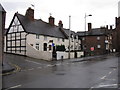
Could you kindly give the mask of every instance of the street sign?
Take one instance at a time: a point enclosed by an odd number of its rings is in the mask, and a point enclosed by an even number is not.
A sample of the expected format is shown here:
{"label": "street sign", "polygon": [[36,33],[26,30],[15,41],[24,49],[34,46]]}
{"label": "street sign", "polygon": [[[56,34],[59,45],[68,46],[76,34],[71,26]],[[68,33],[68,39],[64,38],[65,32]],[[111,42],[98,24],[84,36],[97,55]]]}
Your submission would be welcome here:
{"label": "street sign", "polygon": [[91,47],[91,51],[94,51],[94,47]]}
{"label": "street sign", "polygon": [[54,43],[52,43],[52,47],[54,47]]}

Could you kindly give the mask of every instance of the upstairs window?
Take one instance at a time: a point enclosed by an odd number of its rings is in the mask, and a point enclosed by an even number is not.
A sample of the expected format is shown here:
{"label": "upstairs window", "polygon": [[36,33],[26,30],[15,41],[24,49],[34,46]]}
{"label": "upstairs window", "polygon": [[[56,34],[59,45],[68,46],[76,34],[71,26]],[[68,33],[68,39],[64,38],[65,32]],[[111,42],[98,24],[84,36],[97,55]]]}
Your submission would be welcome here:
{"label": "upstairs window", "polygon": [[97,40],[100,40],[100,37],[97,37]]}
{"label": "upstairs window", "polygon": [[60,40],[60,38],[58,38],[58,43]]}
{"label": "upstairs window", "polygon": [[64,42],[64,39],[61,40]]}
{"label": "upstairs window", "polygon": [[100,49],[101,47],[101,45],[97,45],[97,48]]}
{"label": "upstairs window", "polygon": [[36,35],[36,39],[39,39],[39,35],[37,33]]}
{"label": "upstairs window", "polygon": [[44,36],[44,40],[47,41],[47,36]]}
{"label": "upstairs window", "polygon": [[83,37],[82,39],[84,42],[85,38],[85,37]]}

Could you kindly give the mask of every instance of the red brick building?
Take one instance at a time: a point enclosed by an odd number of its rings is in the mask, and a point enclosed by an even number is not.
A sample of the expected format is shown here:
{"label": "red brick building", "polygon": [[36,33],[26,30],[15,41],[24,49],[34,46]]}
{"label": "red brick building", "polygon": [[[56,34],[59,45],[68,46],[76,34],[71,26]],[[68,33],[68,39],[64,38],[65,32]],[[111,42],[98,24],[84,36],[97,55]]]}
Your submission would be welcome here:
{"label": "red brick building", "polygon": [[117,51],[120,52],[120,17],[117,18],[116,16],[116,26],[117,38]]}
{"label": "red brick building", "polygon": [[111,25],[109,30],[108,27],[109,26],[98,28],[96,28],[92,29],[92,24],[90,23],[88,23],[88,31],[84,32],[78,32],[76,33],[80,36],[78,37],[81,38],[82,42],[82,49],[84,50],[85,54],[85,56],[98,55],[105,54],[111,52],[115,52],[116,50],[116,43],[115,45],[116,41],[116,38],[114,37],[116,34],[116,30],[111,28],[113,27]]}

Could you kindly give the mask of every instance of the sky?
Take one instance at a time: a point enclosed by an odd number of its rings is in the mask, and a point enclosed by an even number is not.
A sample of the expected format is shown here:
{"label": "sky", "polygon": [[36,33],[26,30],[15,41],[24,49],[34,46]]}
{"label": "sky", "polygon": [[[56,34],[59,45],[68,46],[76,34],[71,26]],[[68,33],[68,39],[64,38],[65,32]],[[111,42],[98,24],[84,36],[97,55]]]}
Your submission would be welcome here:
{"label": "sky", "polygon": [[[62,20],[63,24],[63,27],[68,29],[69,27],[69,16],[71,16],[71,30],[76,32],[79,31],[84,31],[85,29],[85,12],[87,16],[88,15],[90,14],[93,16],[86,17],[86,23],[92,23],[92,28],[98,28],[102,26],[111,25],[113,25],[113,29],[115,26],[115,17],[118,17],[118,3],[120,0],[0,0],[0,1],[2,5],[6,11],[6,23],[5,27],[8,28],[13,17],[16,12],[21,13],[19,14],[25,15],[25,13],[28,7],[30,7],[34,9],[35,11],[35,16],[34,14],[35,19],[41,19],[46,22],[48,22],[48,17],[49,19],[50,13],[55,19],[55,25],[58,25],[59,20]],[[35,5],[34,6],[33,8],[31,4]]]}

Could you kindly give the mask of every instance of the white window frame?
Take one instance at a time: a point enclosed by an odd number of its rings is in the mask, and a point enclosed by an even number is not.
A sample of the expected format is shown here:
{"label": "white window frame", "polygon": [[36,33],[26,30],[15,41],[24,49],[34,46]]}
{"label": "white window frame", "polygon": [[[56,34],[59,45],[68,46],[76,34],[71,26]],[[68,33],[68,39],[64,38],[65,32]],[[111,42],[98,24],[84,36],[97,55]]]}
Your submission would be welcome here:
{"label": "white window frame", "polygon": [[37,33],[36,35],[36,39],[40,39],[40,37]]}
{"label": "white window frame", "polygon": [[100,49],[101,47],[100,43],[98,46],[97,44],[97,48]]}
{"label": "white window frame", "polygon": [[100,40],[100,37],[98,35],[97,40]]}
{"label": "white window frame", "polygon": [[38,50],[40,50],[39,43],[36,43],[35,48]]}

